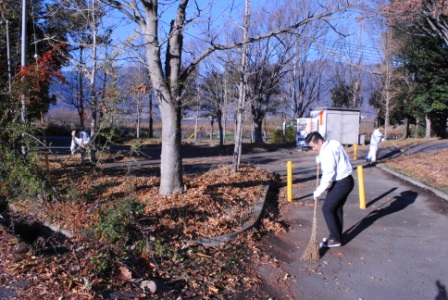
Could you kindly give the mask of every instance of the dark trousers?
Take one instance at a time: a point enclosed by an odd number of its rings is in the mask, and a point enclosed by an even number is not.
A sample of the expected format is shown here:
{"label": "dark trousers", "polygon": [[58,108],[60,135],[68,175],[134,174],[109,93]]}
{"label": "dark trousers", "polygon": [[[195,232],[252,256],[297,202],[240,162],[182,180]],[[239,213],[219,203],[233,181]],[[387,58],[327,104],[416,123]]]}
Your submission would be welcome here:
{"label": "dark trousers", "polygon": [[330,188],[325,199],[322,207],[322,211],[330,234],[330,239],[337,241],[342,243],[343,217],[343,207],[346,201],[348,196],[352,190],[354,186],[354,181],[351,175],[341,180],[334,182]]}

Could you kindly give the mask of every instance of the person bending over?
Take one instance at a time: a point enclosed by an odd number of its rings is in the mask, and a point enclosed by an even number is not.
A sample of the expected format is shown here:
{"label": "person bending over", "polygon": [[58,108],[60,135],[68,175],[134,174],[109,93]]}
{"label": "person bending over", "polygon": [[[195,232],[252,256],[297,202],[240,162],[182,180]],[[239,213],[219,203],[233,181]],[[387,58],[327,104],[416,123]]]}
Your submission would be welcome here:
{"label": "person bending over", "polygon": [[335,140],[331,140],[325,141],[319,132],[312,132],[304,139],[314,150],[320,152],[316,160],[320,162],[322,174],[320,183],[313,195],[315,199],[321,197],[324,192],[327,191],[322,210],[329,232],[329,237],[324,239],[320,245],[325,248],[342,246],[343,242],[342,232],[343,228],[343,207],[348,197],[354,186],[354,181],[352,175],[353,169],[348,156],[341,143]]}

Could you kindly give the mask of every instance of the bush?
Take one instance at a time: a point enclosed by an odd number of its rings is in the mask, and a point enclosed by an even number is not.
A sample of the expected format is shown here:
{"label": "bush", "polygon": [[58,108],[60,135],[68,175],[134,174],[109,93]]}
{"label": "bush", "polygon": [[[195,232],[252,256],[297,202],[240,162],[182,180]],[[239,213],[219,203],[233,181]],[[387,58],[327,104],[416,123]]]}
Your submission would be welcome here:
{"label": "bush", "polygon": [[70,136],[71,132],[73,129],[72,127],[64,125],[58,125],[54,123],[50,123],[47,128],[46,131],[46,135],[49,136]]}
{"label": "bush", "polygon": [[136,232],[134,225],[135,225],[135,216],[143,212],[144,204],[136,200],[130,199],[125,199],[125,200],[117,202],[112,205],[110,205],[100,213],[100,219],[95,231],[97,235],[105,240],[118,243],[124,245],[133,238]]}
{"label": "bush", "polygon": [[296,128],[294,127],[287,127],[285,131],[285,137],[283,134],[283,130],[279,129],[275,131],[274,132],[271,137],[272,143],[275,144],[288,144],[295,143],[296,141]]}
{"label": "bush", "polygon": [[45,172],[40,167],[42,159],[40,155],[38,134],[38,130],[29,126],[25,126],[11,122],[3,128],[0,134],[0,177],[2,185],[0,191],[1,198],[9,202],[19,199],[35,199],[36,195],[42,199],[49,200],[51,188],[50,183],[46,179]]}

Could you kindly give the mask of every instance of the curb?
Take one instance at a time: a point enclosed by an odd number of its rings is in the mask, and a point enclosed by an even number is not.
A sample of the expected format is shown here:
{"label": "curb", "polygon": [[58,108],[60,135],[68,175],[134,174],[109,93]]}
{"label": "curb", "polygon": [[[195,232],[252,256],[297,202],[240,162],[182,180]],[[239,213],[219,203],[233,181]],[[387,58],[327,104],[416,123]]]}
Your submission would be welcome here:
{"label": "curb", "polygon": [[377,165],[377,167],[384,171],[385,171],[401,179],[419,187],[423,189],[431,192],[437,196],[447,201],[448,201],[448,194],[444,193],[444,192],[429,186],[402,174],[399,173],[385,166],[379,165]]}
{"label": "curb", "polygon": [[233,233],[228,234],[211,238],[204,238],[197,240],[192,241],[188,241],[187,244],[189,246],[201,245],[206,248],[218,246],[226,243],[230,241],[234,240],[242,233],[254,227],[261,220],[261,216],[265,206],[267,195],[271,186],[266,184],[264,193],[262,198],[258,199],[255,203],[252,211],[247,220],[254,220],[253,222],[247,221],[243,224],[240,230]]}

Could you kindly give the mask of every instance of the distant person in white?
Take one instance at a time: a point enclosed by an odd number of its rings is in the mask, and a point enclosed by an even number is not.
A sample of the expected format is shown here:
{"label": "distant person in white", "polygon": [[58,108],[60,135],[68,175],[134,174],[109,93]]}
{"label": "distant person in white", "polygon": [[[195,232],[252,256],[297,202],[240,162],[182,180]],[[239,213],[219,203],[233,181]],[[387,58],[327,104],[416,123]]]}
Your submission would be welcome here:
{"label": "distant person in white", "polygon": [[90,149],[88,149],[90,138],[89,134],[85,131],[80,131],[79,133],[79,137],[76,137],[76,132],[74,129],[71,133],[72,138],[70,148],[71,153],[73,156],[78,148],[79,148],[79,152],[81,157],[81,162],[85,161],[84,160],[85,153],[87,150],[90,154]]}
{"label": "distant person in white", "polygon": [[376,162],[376,158],[379,145],[380,142],[384,140],[383,135],[383,129],[384,128],[380,127],[376,129],[375,129],[372,134],[370,140],[370,148],[365,160],[370,163],[372,163]]}

